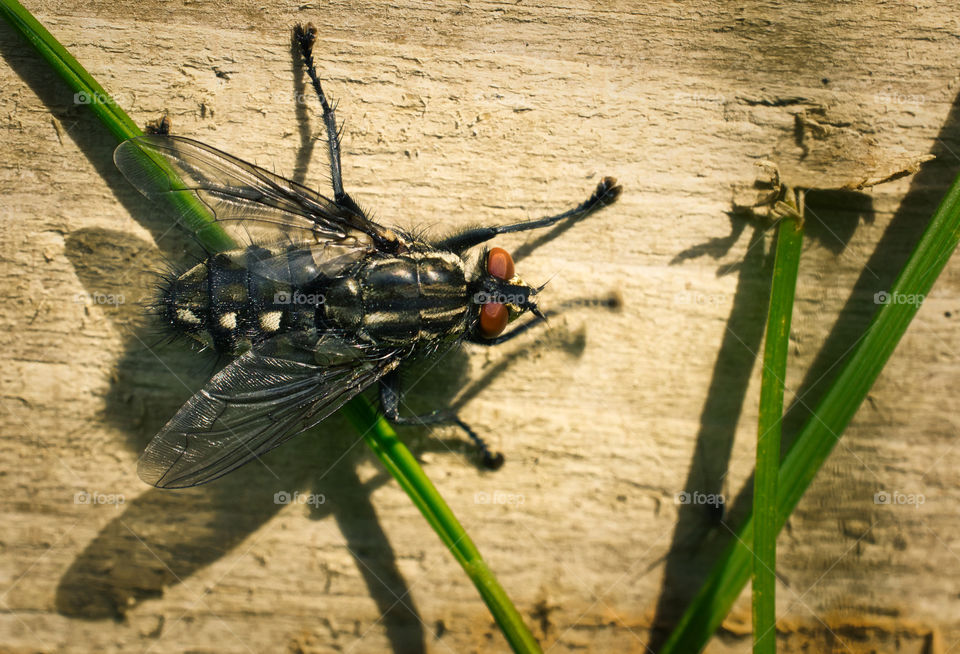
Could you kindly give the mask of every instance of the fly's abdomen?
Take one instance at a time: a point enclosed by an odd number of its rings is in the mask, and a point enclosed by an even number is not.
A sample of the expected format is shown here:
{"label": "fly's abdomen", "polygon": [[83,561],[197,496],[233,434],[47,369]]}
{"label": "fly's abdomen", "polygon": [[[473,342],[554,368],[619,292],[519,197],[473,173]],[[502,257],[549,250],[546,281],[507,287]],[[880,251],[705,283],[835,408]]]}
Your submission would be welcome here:
{"label": "fly's abdomen", "polygon": [[170,279],[163,289],[158,307],[162,320],[176,332],[186,334],[221,353],[235,355],[247,350],[252,344],[283,332],[312,328],[316,321],[317,311],[322,311],[322,293],[317,289],[284,281],[288,276],[275,275],[272,279],[252,271],[251,267],[282,257],[289,262],[289,269],[296,271],[299,258],[311,256],[309,252],[293,247],[270,250],[256,245],[242,249],[218,253],[179,276]]}
{"label": "fly's abdomen", "polygon": [[466,282],[462,259],[453,254],[433,251],[421,252],[414,251],[398,256],[371,259],[354,277],[341,280],[330,288],[325,306],[327,319],[338,328],[356,333],[363,339],[379,344],[411,345],[419,342],[460,335],[465,327],[468,306]]}

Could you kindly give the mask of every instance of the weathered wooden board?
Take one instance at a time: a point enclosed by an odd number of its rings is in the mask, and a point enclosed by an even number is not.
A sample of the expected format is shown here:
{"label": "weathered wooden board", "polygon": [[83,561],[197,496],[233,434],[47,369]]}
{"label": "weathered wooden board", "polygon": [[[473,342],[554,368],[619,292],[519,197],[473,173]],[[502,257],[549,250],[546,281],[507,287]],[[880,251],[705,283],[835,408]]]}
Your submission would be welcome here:
{"label": "weathered wooden board", "polygon": [[[752,180],[756,160],[777,160],[789,180],[838,178],[903,154],[938,154],[918,175],[859,193],[820,197],[802,261],[788,386],[797,399],[790,429],[799,427],[863,329],[960,165],[959,11],[948,3],[587,3],[271,3],[33,2],[26,4],[141,125],[169,111],[175,130],[324,189],[327,185],[317,108],[293,69],[289,27],[301,20],[321,26],[317,62],[344,124],[344,179],[353,196],[386,223],[444,231],[482,222],[500,223],[562,211],[585,198],[601,175],[616,175],[626,188],[620,203],[544,245],[518,265],[530,281],[547,281],[548,303],[617,291],[625,302],[620,314],[578,308],[543,332],[491,352],[466,348],[411,385],[410,405],[423,410],[451,402],[509,458],[501,472],[480,473],[464,458],[457,431],[406,432],[414,449],[543,643],[551,651],[647,651],[655,646],[702,579],[744,508],[750,482],[771,233],[727,213],[736,187]],[[56,651],[502,651],[507,648],[473,587],[407,499],[340,418],[331,421],[324,439],[300,439],[211,486],[175,493],[148,489],[134,474],[144,444],[204,379],[211,364],[138,328],[142,307],[164,258],[180,263],[188,240],[128,185],[112,164],[112,138],[16,34],[0,26],[0,251],[3,456],[0,460],[0,649],[13,652]],[[960,641],[956,384],[959,376],[960,264],[951,261],[881,378],[780,539],[782,651],[946,652]],[[710,650],[749,652],[749,598],[744,595]],[[682,493],[723,493],[731,507],[722,523],[700,506],[677,504]],[[277,505],[280,492],[299,493],[313,504]]]}

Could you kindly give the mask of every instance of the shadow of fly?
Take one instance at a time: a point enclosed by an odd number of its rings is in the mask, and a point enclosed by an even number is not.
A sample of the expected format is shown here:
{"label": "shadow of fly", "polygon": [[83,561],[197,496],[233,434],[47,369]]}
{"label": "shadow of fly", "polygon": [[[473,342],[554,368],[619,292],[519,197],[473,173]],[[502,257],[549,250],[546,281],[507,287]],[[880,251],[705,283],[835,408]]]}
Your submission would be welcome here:
{"label": "shadow of fly", "polygon": [[[474,228],[434,241],[383,226],[369,219],[343,188],[337,121],[313,65],[316,28],[297,26],[293,34],[322,109],[327,137],[333,199],[195,140],[171,135],[165,121],[154,132],[123,142],[114,153],[115,165],[138,190],[151,199],[167,198],[180,208],[198,200],[243,248],[208,254],[200,264],[165,279],[154,308],[165,326],[233,359],[190,399],[149,443],[138,464],[141,479],[160,488],[182,488],[209,482],[258,457],[323,420],[371,384],[379,383],[382,413],[397,425],[452,423],[461,427],[477,446],[484,465],[495,470],[504,461],[453,411],[436,411],[420,416],[400,416],[399,365],[413,358],[434,356],[464,341],[489,346],[505,343],[546,318],[535,302],[540,288],[529,286],[515,272],[512,256],[500,247],[483,251],[475,270],[468,270],[464,253],[502,234],[533,230],[584,217],[616,201],[622,188],[606,176],[587,201],[559,215],[507,225]],[[176,177],[154,165],[157,158],[164,160]],[[532,317],[507,329],[509,324],[526,313]]]}

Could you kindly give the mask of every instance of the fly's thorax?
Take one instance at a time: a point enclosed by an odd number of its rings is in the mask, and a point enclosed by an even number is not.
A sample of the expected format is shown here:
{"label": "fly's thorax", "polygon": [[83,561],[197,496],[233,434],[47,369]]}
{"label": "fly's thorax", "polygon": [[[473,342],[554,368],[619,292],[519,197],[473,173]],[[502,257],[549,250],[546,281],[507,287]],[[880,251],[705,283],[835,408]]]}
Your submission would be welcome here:
{"label": "fly's thorax", "polygon": [[415,345],[421,342],[460,336],[466,329],[468,306],[468,294],[463,260],[453,253],[425,249],[407,252],[399,255],[370,257],[352,276],[339,280],[330,287],[325,306],[325,317],[333,327],[357,334],[363,340],[382,345]]}
{"label": "fly's thorax", "polygon": [[322,310],[323,294],[310,286],[298,286],[280,278],[270,279],[250,269],[258,262],[284,254],[294,265],[298,257],[305,256],[301,250],[292,246],[270,250],[259,246],[250,246],[243,249],[224,252],[213,255],[182,274],[169,279],[162,289],[158,305],[161,320],[176,333],[184,334],[221,353],[235,355],[249,349],[251,345],[281,332],[312,328],[316,322],[316,313]]}

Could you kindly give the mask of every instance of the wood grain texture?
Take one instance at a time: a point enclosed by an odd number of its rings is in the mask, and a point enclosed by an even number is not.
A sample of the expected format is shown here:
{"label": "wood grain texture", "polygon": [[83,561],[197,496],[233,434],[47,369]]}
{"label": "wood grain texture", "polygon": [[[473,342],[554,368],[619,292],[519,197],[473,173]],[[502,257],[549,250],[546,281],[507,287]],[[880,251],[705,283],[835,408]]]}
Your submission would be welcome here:
{"label": "wood grain texture", "polygon": [[[411,380],[409,405],[421,410],[451,403],[508,458],[498,474],[479,472],[464,459],[457,431],[406,432],[413,448],[546,648],[552,651],[649,651],[693,593],[730,531],[701,507],[676,503],[678,493],[724,493],[731,525],[742,515],[752,478],[760,352],[769,272],[770,232],[727,213],[736,189],[752,181],[756,160],[774,159],[790,181],[836,179],[902,154],[938,154],[918,175],[860,193],[825,196],[814,207],[800,273],[787,385],[794,407],[785,432],[795,433],[876,308],[873,295],[888,288],[960,164],[959,11],[945,3],[651,3],[523,2],[387,3],[35,2],[28,7],[141,125],[169,111],[175,130],[325,190],[327,184],[318,110],[293,69],[288,29],[299,20],[318,24],[317,66],[344,123],[344,180],[353,196],[385,223],[442,232],[478,223],[500,223],[562,211],[585,198],[602,175],[615,175],[626,189],[619,203],[562,234],[517,265],[527,280],[547,281],[546,303],[618,291],[625,304],[620,314],[578,308],[540,334],[492,351],[466,349]],[[113,168],[111,137],[6,25],[0,27],[0,245],[3,456],[0,460],[0,649],[13,652],[96,651],[488,652],[506,649],[477,593],[396,484],[386,477],[342,419],[332,419],[325,439],[300,439],[210,486],[183,492],[152,491],[137,480],[136,459],[144,444],[204,380],[211,364],[176,346],[160,347],[141,327],[141,306],[164,259],[181,262],[189,242]],[[781,536],[779,601],[781,651],[946,652],[960,641],[957,411],[960,265],[950,262],[873,391]],[[744,595],[709,651],[749,652],[749,607]],[[924,504],[875,504],[880,492],[924,497]],[[297,491],[314,504],[277,505],[274,494]],[[77,504],[83,492],[104,500],[123,504]],[[499,244],[519,249],[526,238],[517,234]]]}

